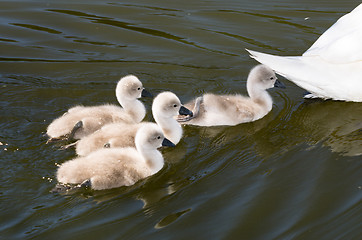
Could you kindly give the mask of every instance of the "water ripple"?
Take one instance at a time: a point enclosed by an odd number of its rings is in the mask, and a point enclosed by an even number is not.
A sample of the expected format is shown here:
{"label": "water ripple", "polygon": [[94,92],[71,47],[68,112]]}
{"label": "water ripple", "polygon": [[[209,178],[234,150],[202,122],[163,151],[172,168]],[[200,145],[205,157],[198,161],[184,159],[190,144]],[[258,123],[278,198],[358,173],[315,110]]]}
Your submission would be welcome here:
{"label": "water ripple", "polygon": [[52,29],[48,28],[49,27],[44,27],[31,24],[14,23],[10,23],[11,25],[27,28],[33,30],[46,32],[52,34],[62,34],[62,32]]}
{"label": "water ripple", "polygon": [[[191,126],[184,127],[184,136],[175,148],[161,149],[166,166],[158,173],[131,186],[101,191],[85,189],[59,194],[49,192],[56,183],[57,165],[75,157],[74,150],[59,151],[59,145],[45,144],[44,133],[48,124],[68,108],[77,104],[94,105],[116,101],[113,88],[121,76],[132,73],[140,77],[146,88],[155,93],[167,90],[175,92],[183,102],[205,92],[246,94],[246,76],[255,63],[243,49],[252,46],[266,50],[292,53],[304,51],[324,29],[356,5],[356,1],[289,1],[285,0],[271,1],[222,0],[200,1],[145,1],[102,2],[97,0],[56,2],[46,1],[0,1],[1,13],[0,96],[0,207],[2,215],[0,222],[0,238],[5,239],[222,239],[356,239],[361,236],[361,160],[362,108],[361,104],[332,101],[307,101],[302,98],[302,90],[289,82],[283,92],[272,88],[269,92],[274,102],[272,111],[260,120],[231,127],[206,128]],[[151,111],[152,99],[143,100],[147,110],[147,120],[152,120]]]}
{"label": "water ripple", "polygon": [[135,24],[112,19],[107,17],[102,17],[76,11],[65,10],[53,9],[47,9],[49,11],[81,17],[92,21],[93,23],[102,24],[133,31],[149,35],[159,37],[189,45],[195,47],[216,53],[232,56],[236,56],[236,55],[200,46],[194,42],[188,41],[184,37],[180,37],[166,32],[150,28],[135,26]]}

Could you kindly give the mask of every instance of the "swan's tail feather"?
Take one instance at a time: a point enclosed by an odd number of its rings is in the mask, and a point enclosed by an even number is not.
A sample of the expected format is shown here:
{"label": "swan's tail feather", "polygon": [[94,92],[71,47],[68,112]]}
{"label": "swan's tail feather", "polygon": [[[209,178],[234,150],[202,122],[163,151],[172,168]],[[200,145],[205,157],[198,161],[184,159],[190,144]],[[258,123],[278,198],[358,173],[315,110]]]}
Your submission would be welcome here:
{"label": "swan's tail feather", "polygon": [[298,57],[285,57],[268,54],[254,51],[246,49],[249,53],[251,58],[253,58],[260,63],[268,66],[278,73],[278,74],[288,78],[289,73],[290,71],[290,67],[295,66],[296,63],[297,65]]}

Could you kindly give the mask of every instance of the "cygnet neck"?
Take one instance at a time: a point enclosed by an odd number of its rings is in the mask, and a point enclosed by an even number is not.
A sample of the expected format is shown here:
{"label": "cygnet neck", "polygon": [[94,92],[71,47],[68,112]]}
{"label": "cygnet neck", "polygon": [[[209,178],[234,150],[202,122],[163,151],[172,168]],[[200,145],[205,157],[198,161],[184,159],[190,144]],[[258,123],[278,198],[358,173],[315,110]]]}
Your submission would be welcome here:
{"label": "cygnet neck", "polygon": [[164,160],[162,155],[157,149],[151,148],[146,148],[145,145],[136,141],[135,143],[137,151],[140,153],[144,160],[147,165],[151,171],[151,174],[155,174],[156,173],[162,169],[164,165]]}
{"label": "cygnet neck", "polygon": [[142,102],[137,99],[129,99],[125,97],[121,96],[121,94],[117,93],[116,92],[116,96],[119,103],[126,111],[129,115],[130,114],[135,121],[136,122],[141,122],[145,116],[146,115],[146,111],[145,107]]}
{"label": "cygnet neck", "polygon": [[167,117],[161,116],[156,112],[154,115],[155,122],[160,126],[166,138],[170,140],[172,143],[177,144],[180,140],[182,136],[182,128],[180,124],[172,117]]}
{"label": "cygnet neck", "polygon": [[273,104],[272,98],[266,90],[267,89],[263,88],[257,84],[256,83],[253,79],[249,79],[254,76],[249,76],[248,80],[247,81],[247,91],[251,100],[257,104],[262,106],[266,108],[269,112],[272,108],[272,104]]}

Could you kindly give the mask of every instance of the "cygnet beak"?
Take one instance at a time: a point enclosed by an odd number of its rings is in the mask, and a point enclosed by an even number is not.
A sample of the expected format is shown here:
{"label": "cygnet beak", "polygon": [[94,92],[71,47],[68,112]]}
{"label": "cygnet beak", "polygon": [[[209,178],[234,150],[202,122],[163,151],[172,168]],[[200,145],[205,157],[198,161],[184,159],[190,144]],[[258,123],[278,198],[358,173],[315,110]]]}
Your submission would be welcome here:
{"label": "cygnet beak", "polygon": [[141,97],[153,97],[153,96],[150,92],[145,89],[143,89],[141,93]]}
{"label": "cygnet beak", "polygon": [[162,146],[175,147],[175,144],[171,142],[171,141],[166,138],[164,138],[162,142]]}
{"label": "cygnet beak", "polygon": [[190,115],[192,117],[193,116],[193,112],[186,108],[187,107],[181,106],[181,108],[179,110],[179,114],[182,115]]}
{"label": "cygnet beak", "polygon": [[274,84],[274,87],[280,88],[284,88],[283,89],[287,87],[283,84],[283,83],[278,80],[276,80]]}

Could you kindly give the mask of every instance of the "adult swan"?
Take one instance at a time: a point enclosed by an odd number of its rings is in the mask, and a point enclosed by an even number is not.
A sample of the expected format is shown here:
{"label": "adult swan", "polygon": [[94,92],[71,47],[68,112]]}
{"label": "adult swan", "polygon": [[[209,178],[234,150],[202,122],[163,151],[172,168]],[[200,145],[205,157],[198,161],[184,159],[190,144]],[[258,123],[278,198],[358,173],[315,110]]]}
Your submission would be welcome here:
{"label": "adult swan", "polygon": [[268,66],[297,85],[305,89],[311,93],[304,97],[311,98],[319,98],[358,102],[362,102],[362,3],[351,12],[343,16],[325,32],[318,39],[302,56],[278,56],[247,50],[252,55],[250,56],[259,62]]}

